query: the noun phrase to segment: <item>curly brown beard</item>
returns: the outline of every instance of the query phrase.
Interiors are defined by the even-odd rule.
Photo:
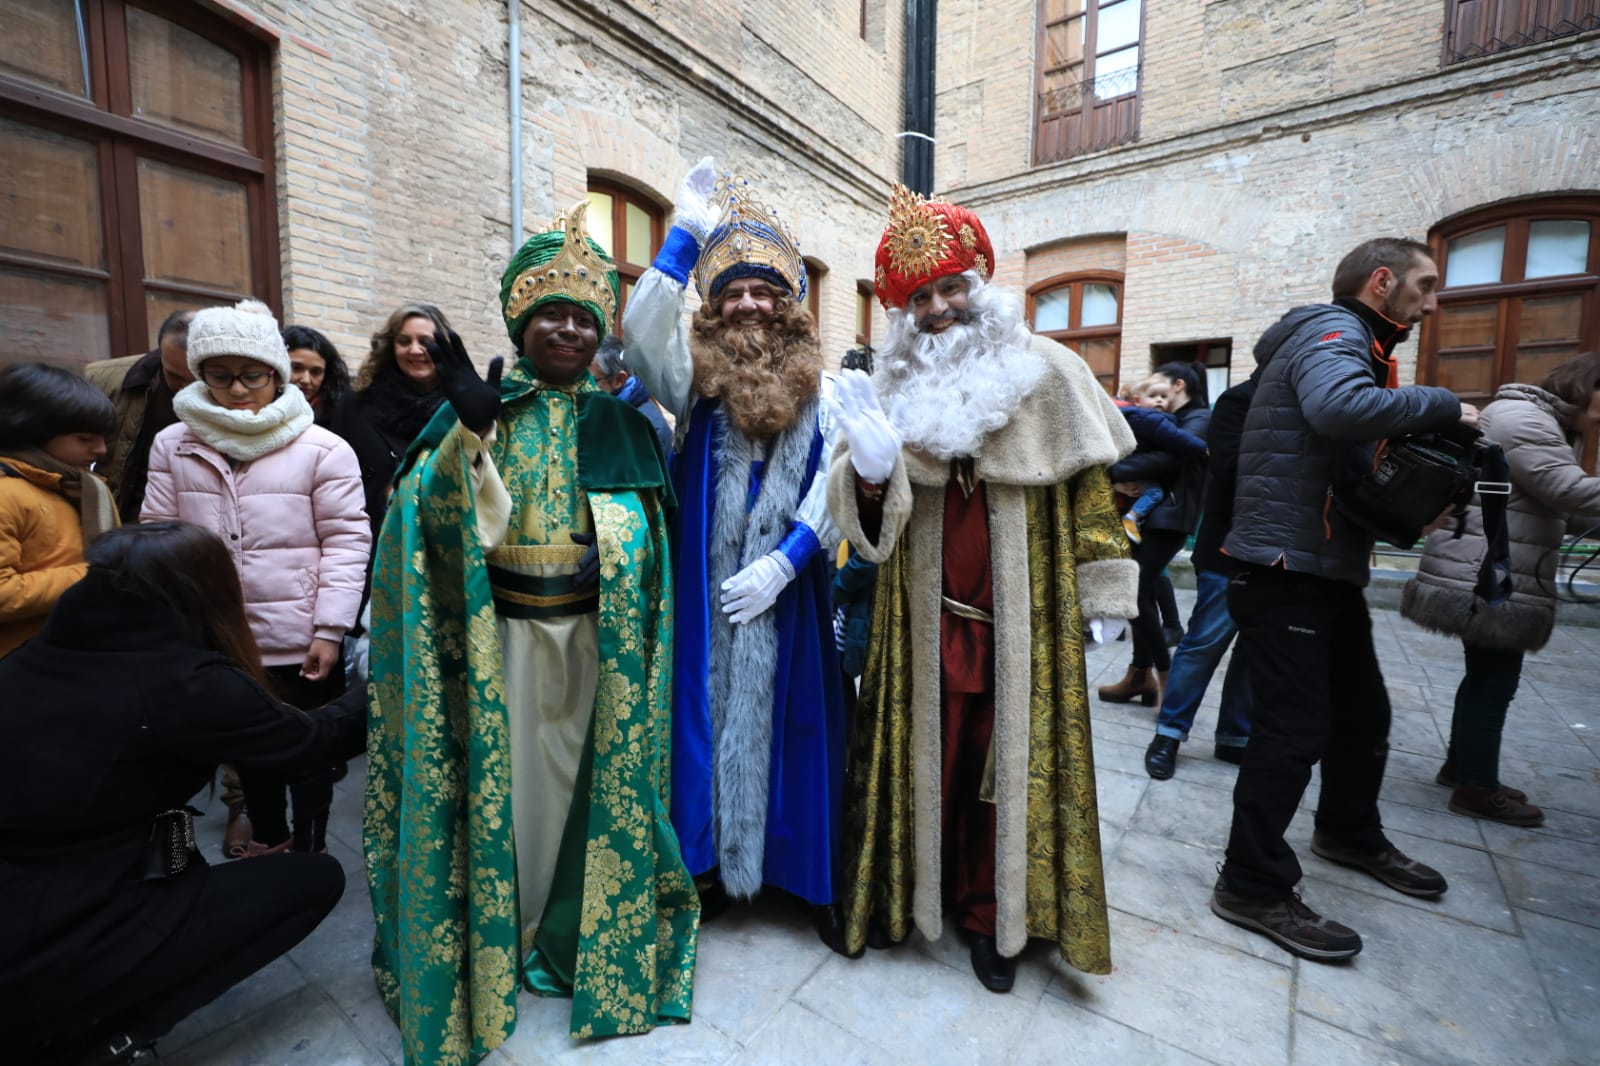
[[[807,401],[819,391],[822,357],[811,314],[787,296],[775,300],[773,319],[765,329],[735,329],[724,325],[715,301],[704,301],[693,317],[690,345],[694,366],[696,392],[707,397],[720,397],[733,425],[748,437],[764,439],[796,424]]]

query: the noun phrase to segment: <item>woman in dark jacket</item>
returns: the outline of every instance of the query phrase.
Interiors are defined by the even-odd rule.
[[[1202,458],[1181,458],[1167,451],[1139,451],[1109,468],[1112,482],[1159,483],[1167,493],[1141,522],[1141,540],[1131,551],[1139,566],[1139,615],[1132,621],[1132,661],[1122,681],[1097,689],[1101,701],[1128,702],[1137,699],[1146,706],[1157,706],[1171,657],[1163,637],[1158,600],[1159,584],[1163,570],[1182,547],[1198,521],[1203,494],[1206,461]],[[1204,374],[1194,363],[1172,362],[1155,370],[1170,381],[1167,408],[1180,428],[1204,440],[1210,419]]]
[[[88,549],[89,574],[60,597],[40,635],[0,663],[6,707],[0,718],[0,1025],[9,1062],[127,1061],[178,1021],[294,946],[322,920],[343,893],[343,869],[327,854],[289,854],[211,869],[195,848],[184,804],[211,781],[220,760],[293,773],[359,754],[364,742],[364,694],[357,689],[345,700],[305,714],[278,702],[265,688],[234,565],[223,542],[195,525],[169,522],[125,527],[100,536]]]
[[[331,340],[318,330],[298,325],[283,327],[282,336],[289,355],[292,383],[300,389],[314,411],[316,424],[337,433],[345,425],[344,408],[351,395],[351,383],[347,365]]]
[[[380,531],[394,475],[409,446],[446,398],[426,345],[436,337],[446,337],[451,327],[441,311],[431,304],[414,302],[400,305],[373,336],[370,352],[356,379],[354,393],[333,429],[355,449],[361,469],[374,544]]]
[[[1458,814],[1522,826],[1540,826],[1544,813],[1519,790],[1502,785],[1498,778],[1499,750],[1506,714],[1519,683],[1524,654],[1542,649],[1552,633],[1556,611],[1556,555],[1572,518],[1582,530],[1600,524],[1600,477],[1587,475],[1576,460],[1575,443],[1600,422],[1600,351],[1579,354],[1553,371],[1540,385],[1507,384],[1481,413],[1479,429],[1505,452],[1512,488],[1506,515],[1513,589],[1507,601],[1491,605],[1477,599],[1474,590],[1488,544],[1477,504],[1468,509],[1464,534],[1458,539],[1450,527],[1428,535],[1417,574],[1404,588],[1401,613],[1408,619],[1431,630],[1461,637],[1466,670],[1455,697],[1447,758],[1435,779],[1453,790],[1448,808]]]

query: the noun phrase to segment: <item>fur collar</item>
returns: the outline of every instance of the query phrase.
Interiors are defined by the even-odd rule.
[[[202,441],[230,459],[241,461],[253,460],[277,451],[299,437],[314,421],[314,414],[299,387],[289,386],[272,402],[257,412],[234,410],[216,405],[203,382],[196,381],[179,391],[173,398],[174,410],[180,420]]]
[[[1046,359],[1046,368],[1037,387],[1024,399],[1011,421],[985,439],[981,452],[975,458],[975,477],[988,483],[1025,486],[1059,484],[1089,466],[1110,464],[1132,452],[1136,441],[1111,399],[1081,358],[1055,341],[1034,334],[1031,347]],[[942,486],[949,478],[949,463],[907,446],[901,451],[907,475],[914,485]]]

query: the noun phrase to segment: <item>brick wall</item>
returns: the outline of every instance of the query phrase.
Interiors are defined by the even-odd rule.
[[[1441,69],[1442,6],[1372,0],[1363,5],[1225,0],[1187,4],[1146,4],[1140,138],[1135,144],[1049,166],[1031,167],[1027,151],[1033,84],[1018,89],[1018,67],[1032,71],[1034,2],[1014,0],[1002,10],[957,0],[941,4],[938,190],[983,217],[997,252],[996,280],[1020,288],[1065,269],[1105,234],[1126,235],[1122,364],[1142,368],[1153,344],[1232,336],[1234,379],[1249,372],[1253,342],[1285,309],[1327,297],[1333,268],[1344,253],[1367,238],[1388,234],[1424,238],[1433,226],[1461,212],[1508,199],[1576,190],[1600,191],[1600,40],[1593,35]],[[1402,381],[1415,378],[1416,341],[1401,351]],[[965,129],[970,150],[962,158],[949,143]],[[1013,51],[1010,68],[995,64],[992,48]]]
[[[530,233],[583,196],[591,173],[631,186],[669,211],[682,174],[704,153],[744,174],[790,218],[806,253],[828,268],[820,311],[825,351],[834,362],[855,336],[855,278],[870,278],[873,243],[884,222],[889,181],[898,175],[902,36],[900,11],[891,4],[874,12],[863,40],[857,0],[811,0],[802,11],[779,0],[710,0],[694,5],[555,0],[521,7],[524,229]],[[447,4],[372,1],[210,0],[210,5],[254,22],[279,40],[274,70],[279,215],[285,320],[324,329],[353,364],[366,354],[371,333],[398,303],[419,298],[440,304],[480,363],[509,347],[497,306],[499,276],[512,248],[505,4],[476,0]]]

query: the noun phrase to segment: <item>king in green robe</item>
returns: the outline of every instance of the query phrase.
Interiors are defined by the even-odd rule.
[[[373,581],[369,751],[365,846],[376,924],[374,970],[388,1008],[402,1033],[408,1063],[474,1064],[511,1035],[519,988],[573,999],[571,1034],[578,1038],[636,1033],[689,1018],[699,907],[669,819],[672,598],[666,520],[673,498],[657,439],[643,415],[597,388],[586,366],[616,312],[618,278],[603,250],[583,233],[583,205],[525,244],[505,271],[501,306],[520,357],[500,385],[500,409],[491,433],[473,432],[445,405],[409,450],[379,540]]]

